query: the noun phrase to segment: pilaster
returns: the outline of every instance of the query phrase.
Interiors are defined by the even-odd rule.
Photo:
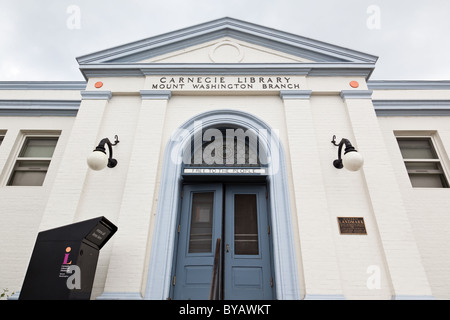
[[[156,181],[161,152],[165,145],[162,139],[167,103],[171,95],[171,91],[144,90],[140,92],[142,100],[139,112],[139,117],[134,137],[132,152],[126,180],[118,222],[119,230],[115,236],[104,292],[98,299],[128,299],[131,295],[133,299],[143,296],[143,287],[147,252],[152,216],[158,199],[157,191],[158,185]]]
[[[431,291],[416,243],[413,235],[407,212],[403,203],[402,197],[392,164],[385,145],[375,112],[371,98],[372,90],[358,90],[356,91],[342,91],[341,96],[344,101],[351,124],[355,139],[355,143],[365,158],[365,163],[362,169],[365,178],[373,212],[376,221],[385,258],[387,271],[391,281],[393,298],[402,297],[432,297]]]
[[[59,170],[55,179],[39,229],[40,231],[66,225],[75,222],[77,209],[88,169],[86,162],[86,157],[95,147],[99,143],[98,136],[105,110],[112,95],[110,91],[81,91],[82,99],[78,113],[73,125],[71,133],[65,149]]]
[[[333,231],[331,226],[327,202],[326,191],[323,184],[322,171],[320,165],[320,158],[310,101],[311,91],[282,91],[280,95],[284,102],[288,141],[292,172],[292,180],[294,192],[296,218],[298,222],[298,232],[301,249],[301,262],[303,277],[301,285],[304,291],[304,298],[317,297],[325,297],[343,298],[342,287],[340,281],[339,269],[332,235]]]

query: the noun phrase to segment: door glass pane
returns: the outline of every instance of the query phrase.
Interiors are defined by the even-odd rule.
[[[235,254],[242,255],[259,255],[258,234],[257,207],[256,194],[235,194],[235,201],[234,216],[235,238]]]
[[[207,192],[203,193],[193,193],[191,216],[191,221],[189,243],[189,253],[209,253],[212,249],[212,234],[213,218],[214,196],[214,192]]]

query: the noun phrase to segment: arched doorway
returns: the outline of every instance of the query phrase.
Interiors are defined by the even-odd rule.
[[[171,299],[194,300],[206,299],[213,296],[217,299],[238,300],[248,299],[255,300],[266,300],[274,298],[270,228],[270,214],[267,203],[267,175],[266,150],[259,136],[267,134],[229,124],[222,124],[221,126],[203,128],[192,137],[191,142],[185,145],[183,167],[183,181],[181,207],[179,213],[171,295]],[[212,284],[213,272],[217,280]]]
[[[235,200],[255,208],[256,219],[262,222],[265,218],[259,215],[264,215],[270,228],[270,241],[260,238],[246,243],[258,243],[257,249],[253,247],[254,251],[240,252],[258,254],[267,250],[269,258],[263,262],[268,268],[271,295],[259,298],[299,299],[300,297],[290,211],[284,153],[276,131],[271,129],[267,124],[252,115],[243,112],[230,110],[217,110],[201,114],[183,124],[173,136],[166,148],[159,197],[159,201],[152,244],[145,299],[166,299],[174,295],[174,272],[176,272],[180,242],[178,227],[181,220],[186,219],[185,233],[181,245],[189,252],[189,239],[191,235],[192,210],[198,210],[197,222],[204,223],[208,221],[207,206],[209,197],[210,208],[214,207],[210,199],[217,205],[222,203],[222,207],[216,207],[215,212],[223,212],[221,217],[214,220],[222,223],[213,227],[221,236],[229,241],[239,239],[234,230],[235,220],[227,220],[227,216],[237,217]],[[199,137],[204,140],[205,127],[221,131],[223,128],[249,130],[259,133],[256,148],[263,151],[254,166],[249,166],[247,162],[241,167],[227,166],[227,146],[210,151],[209,156],[215,158],[222,157],[222,167],[208,166],[212,163],[202,163],[197,166],[185,165],[193,159],[198,148]],[[242,271],[252,263],[248,261],[233,269]],[[212,234],[207,242],[213,243],[218,234]],[[185,185],[188,185],[189,197],[184,196]],[[236,253],[236,240],[229,251]],[[253,185],[242,189],[244,181]],[[244,156],[248,160],[252,153],[247,151]],[[245,272],[236,276],[241,279],[245,278]],[[214,251],[209,243],[205,250]],[[233,230],[233,235],[226,236],[228,230]],[[253,279],[251,285],[260,286]],[[202,147],[202,151],[209,146],[215,148],[209,144]],[[200,269],[196,269],[196,274],[201,274]],[[258,235],[266,225],[260,227]],[[223,289],[227,284],[228,278],[223,284]],[[231,298],[244,299],[233,295]],[[247,150],[252,147],[249,141]],[[265,190],[256,188],[261,185]],[[198,251],[197,255],[206,254]],[[224,251],[228,243],[224,243]],[[194,201],[199,204],[194,206]]]

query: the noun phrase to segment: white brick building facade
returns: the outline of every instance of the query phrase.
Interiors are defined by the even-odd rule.
[[[181,193],[185,184],[204,183],[238,184],[252,180],[245,175],[183,175],[183,164],[176,163],[200,120],[204,126],[270,129],[275,142],[267,151],[272,158],[266,179],[257,181],[266,185],[270,236],[271,285],[275,299],[450,299],[450,255],[445,248],[450,239],[448,231],[450,199],[447,179],[450,173],[450,81],[370,81],[377,57],[236,20],[226,18],[77,58],[87,82],[0,82],[0,262],[0,287],[20,293],[37,232],[104,215],[118,227],[118,231],[101,252],[91,299],[174,299],[174,280],[179,242],[177,230],[183,207]],[[21,150],[28,137],[59,137],[43,182],[40,186],[13,186],[12,177],[22,160]],[[404,160],[398,142],[402,139],[430,143],[434,151],[432,172],[410,167],[420,162]],[[112,139],[116,134],[121,142],[112,148],[119,165],[96,172],[87,167],[86,158],[102,138]],[[338,148],[330,143],[333,136],[349,139],[365,160],[363,168],[356,172],[335,169]],[[367,235],[341,234],[337,217],[363,217]],[[431,179],[441,176],[442,186],[425,187],[412,186],[411,178]]]

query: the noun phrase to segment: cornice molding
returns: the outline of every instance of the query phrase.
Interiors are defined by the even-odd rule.
[[[80,100],[0,100],[0,116],[76,116],[81,102]]]
[[[369,89],[376,90],[450,90],[450,80],[440,80],[436,81],[432,80],[371,80],[367,82],[367,84]]]
[[[109,101],[112,97],[112,92],[110,91],[81,91],[81,95],[83,100],[107,100]]]
[[[87,81],[0,81],[0,90],[72,90],[77,91],[84,90],[86,87]]]
[[[373,91],[371,90],[342,90],[340,94],[341,98],[345,100],[350,99],[371,99]]]
[[[312,90],[282,90],[281,89],[280,94],[281,99],[286,100],[306,100],[310,99],[312,92]]]
[[[450,100],[373,100],[374,108],[377,116],[450,116]]]
[[[170,99],[172,94],[170,90],[140,90],[140,92],[142,100],[168,100]]]
[[[271,63],[267,64],[263,63],[251,64],[163,64],[155,63],[153,64],[90,64],[80,65],[80,69],[86,78],[97,77],[137,77],[157,75],[252,75],[294,75],[317,76],[348,76],[369,78],[375,67],[375,64],[361,63],[289,63],[283,64]]]

